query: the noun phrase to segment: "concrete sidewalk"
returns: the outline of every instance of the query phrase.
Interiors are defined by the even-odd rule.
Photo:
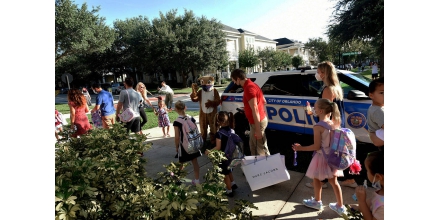
[[[233,171],[233,175],[238,188],[235,192],[234,197],[228,199],[232,208],[235,199],[243,199],[254,203],[258,210],[252,210],[253,214],[265,220],[272,219],[343,219],[327,206],[331,202],[337,202],[332,188],[329,183],[327,188],[322,190],[322,199],[324,206],[324,211],[319,211],[306,207],[302,203],[302,199],[307,199],[314,195],[313,189],[305,186],[306,183],[312,181],[303,173],[292,171],[288,171],[290,175],[290,180],[255,191],[251,190],[239,165]],[[144,158],[148,159],[145,168],[149,177],[156,178],[156,172],[164,172],[167,170],[162,166],[168,164],[173,161],[177,163],[178,159],[173,157],[175,156],[174,131],[172,126],[170,132],[171,137],[163,138],[163,134],[160,127],[143,130],[144,135],[150,133],[147,141],[152,142],[154,146],[146,152],[144,152]],[[203,177],[208,169],[212,169],[212,165],[207,156],[203,155],[197,159],[200,167],[200,181],[203,182]],[[351,198],[355,191],[353,187],[352,188],[342,186],[344,204],[353,204],[357,203]],[[185,180],[186,184],[191,184],[191,179],[194,179],[193,168],[189,161],[189,165],[185,168],[188,173],[187,179]],[[195,117],[198,123],[198,116]]]

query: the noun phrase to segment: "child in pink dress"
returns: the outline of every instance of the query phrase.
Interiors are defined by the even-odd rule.
[[[291,146],[294,151],[315,151],[305,176],[313,179],[314,191],[315,198],[308,199],[304,199],[303,203],[305,206],[319,210],[323,209],[321,198],[322,188],[321,181],[327,178],[334,191],[337,202],[329,204],[329,207],[339,215],[346,214],[346,209],[343,203],[342,193],[341,188],[337,180],[337,177],[343,176],[343,171],[332,168],[329,166],[322,152],[323,149],[327,155],[330,151],[329,143],[330,143],[331,130],[326,129],[320,125],[316,125],[313,127],[314,139],[314,144],[304,147],[296,143]],[[332,129],[340,128],[341,118],[339,110],[336,103],[326,99],[318,99],[314,106],[315,111],[320,121],[327,123]],[[329,119],[331,115],[333,119]]]
[[[163,128],[162,129],[163,133],[163,137],[170,137],[169,133],[170,127],[170,122],[168,114],[171,110],[172,109],[167,109],[167,105],[166,107],[164,100],[163,102],[162,100],[158,102],[158,109],[153,109],[156,116],[158,116],[158,126]],[[166,134],[165,131],[165,126],[167,129]]]

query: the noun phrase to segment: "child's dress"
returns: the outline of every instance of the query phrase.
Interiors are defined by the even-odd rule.
[[[57,110],[55,110],[56,117],[55,118],[55,131],[58,131],[61,126],[62,128],[62,122],[61,118],[59,118],[58,114],[59,116],[59,114]]]
[[[87,106],[86,105],[82,106],[76,106],[73,102],[69,102],[69,106],[70,104],[75,110],[75,116],[74,125],[75,125],[77,129],[76,132],[71,136],[77,137],[75,136],[80,136],[88,132],[91,128],[88,117],[86,114],[86,110]]]
[[[158,125],[159,127],[163,127],[170,126],[170,122],[168,114],[166,110],[162,108],[159,108],[157,112],[158,112]]]
[[[329,179],[336,177],[340,177],[344,176],[343,174],[343,170],[338,170],[330,167],[327,162],[323,154],[322,153],[322,149],[319,150],[315,152],[314,151],[314,155],[310,163],[306,173],[306,176],[312,179],[316,178],[320,180]],[[330,130],[325,130],[322,134],[321,146],[327,154],[330,152]],[[320,125],[316,125],[314,126],[318,126]]]

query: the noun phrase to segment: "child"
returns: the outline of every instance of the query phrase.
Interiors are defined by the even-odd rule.
[[[372,182],[372,186],[378,191],[375,191],[371,198],[366,199],[366,189],[362,186],[358,186],[355,191],[357,198],[359,202],[359,210],[362,214],[364,219],[371,219],[384,220],[384,151],[376,151],[369,154],[365,160],[365,166],[367,171],[367,175],[370,182]]]
[[[194,175],[195,179],[192,181],[192,185],[199,184],[199,169],[200,169],[198,164],[197,157],[201,156],[201,155],[200,151],[197,152],[192,154],[188,154],[182,144],[183,142],[184,135],[182,129],[182,125],[179,121],[174,121],[173,124],[175,135],[175,140],[176,152],[178,153],[179,157],[179,162],[182,163],[189,161],[192,163],[194,171]],[[180,100],[175,103],[175,110],[181,118],[187,117],[191,118],[192,123],[196,123],[195,119],[192,117],[185,114],[186,107],[185,104],[181,101]],[[183,166],[180,168],[183,169]]]
[[[58,142],[59,140],[60,142],[60,136],[59,138],[58,132],[62,132],[63,131],[62,127],[63,123],[62,125],[62,120],[59,116],[59,113],[56,109],[55,112],[55,136]]]
[[[226,149],[226,145],[228,140],[227,136],[221,134],[220,132],[227,134],[230,132],[234,132],[232,128],[234,127],[234,117],[232,112],[220,111],[216,116],[215,122],[217,127],[220,127],[219,132],[215,133],[216,141],[216,145],[212,150],[220,150],[224,152]],[[224,180],[227,188],[226,193],[228,197],[233,197],[233,190],[238,188],[235,182],[231,171],[228,167],[231,161],[225,160],[219,164],[220,168],[222,169],[221,174],[225,175]],[[205,154],[207,155],[211,152],[206,149]]]
[[[378,147],[380,151],[383,150],[384,143],[383,136],[384,130],[384,78],[382,77],[374,80],[370,83],[369,88],[369,96],[372,100],[372,104],[369,108],[367,112],[367,122],[369,133],[370,138],[374,145]]]
[[[155,115],[158,116],[158,123],[159,127],[162,127],[163,135],[163,137],[170,137],[169,133],[170,127],[170,122],[168,114],[171,110],[167,109],[167,108],[164,101],[159,101],[157,111],[155,108],[154,111]],[[167,127],[167,133],[165,133],[165,127]]]
[[[330,137],[331,131],[319,125],[315,125],[313,128],[314,138],[314,144],[303,148],[300,144],[295,143],[292,147],[294,151],[315,151],[305,176],[313,179],[314,192],[315,198],[302,200],[305,206],[319,210],[323,209],[321,198],[322,187],[321,186],[321,181],[327,178],[334,191],[336,197],[337,203],[330,203],[329,207],[338,214],[341,215],[346,213],[346,209],[343,203],[342,192],[336,177],[343,176],[343,171],[332,168],[328,165],[321,149],[321,146],[327,155],[330,151]],[[324,98],[325,99],[318,99],[314,106],[315,111],[320,121],[328,124],[333,129],[340,128],[341,120],[340,113],[336,103]],[[329,119],[331,115],[333,119]]]

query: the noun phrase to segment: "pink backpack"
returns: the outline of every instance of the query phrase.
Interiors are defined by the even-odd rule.
[[[356,160],[356,141],[354,133],[350,129],[346,128],[341,128],[332,130],[330,125],[324,122],[320,121],[316,125],[322,126],[326,129],[330,130],[330,151],[327,155],[322,148],[322,152],[329,166],[336,169],[340,170],[344,170],[350,167],[354,164],[357,166],[360,166]],[[354,168],[350,170],[355,170]]]

